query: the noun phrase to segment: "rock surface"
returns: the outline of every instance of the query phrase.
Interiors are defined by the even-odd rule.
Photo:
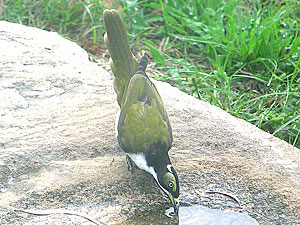
[[[126,223],[127,218],[142,215],[151,223],[151,213],[149,217],[142,212],[152,212],[163,221],[173,221],[164,215],[164,211],[170,204],[159,191],[150,176],[140,170],[133,176],[127,171],[124,154],[118,147],[115,137],[115,119],[118,108],[112,86],[112,76],[99,65],[89,60],[87,53],[76,44],[67,40],[54,33],[1,21],[0,26],[0,47],[1,51],[0,76],[0,224],[89,224],[86,220],[79,217],[60,215],[40,217],[13,212],[15,208],[30,209],[50,209],[61,208],[84,212],[106,224],[118,223],[135,224],[134,220]],[[247,213],[261,224],[300,224],[300,151],[292,146],[217,108],[183,93],[166,83],[156,82],[157,87],[165,103],[173,129],[174,143],[170,153],[174,165],[177,169],[181,184],[181,205],[198,204],[217,209],[228,209]],[[210,189],[233,193],[240,199],[243,209],[237,209],[234,202],[219,196],[213,196],[209,199],[201,197],[198,193]]]

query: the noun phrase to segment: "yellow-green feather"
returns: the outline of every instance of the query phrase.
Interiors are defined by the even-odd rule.
[[[177,185],[176,184],[176,180],[173,174],[169,172],[165,173],[163,177],[163,181],[165,185],[165,186],[169,186],[169,182],[172,182],[173,184],[172,191],[175,192],[176,192]]]
[[[135,153],[151,151],[151,147],[155,147],[158,142],[163,147],[163,150],[167,151],[171,148],[172,142],[172,133],[171,128],[166,111],[161,98],[158,93],[154,85],[149,79],[149,78],[141,74],[136,74],[131,79],[125,92],[124,103],[121,108],[121,113],[118,126],[118,135],[119,141],[125,149],[129,152]]]
[[[111,68],[115,77],[114,82],[114,88],[117,95],[117,99],[119,106],[121,106],[125,88],[127,84],[129,79],[135,74],[137,63],[131,52],[125,27],[118,13],[114,10],[104,10],[104,20],[107,34],[106,32],[104,39],[110,54],[111,58],[111,63],[110,61]]]
[[[133,153],[146,152],[151,149],[150,147],[155,145],[156,143],[161,142],[163,146],[168,146],[169,134],[168,127],[156,108],[150,106],[142,102],[140,102],[135,104],[128,108],[127,112],[128,114],[125,119],[123,125],[120,130],[120,133],[126,134],[120,137],[120,141],[128,148],[130,148]],[[130,130],[132,132],[127,132]]]
[[[144,73],[145,69],[147,63],[141,64],[142,70],[137,70],[137,63],[130,50],[128,39],[124,25],[121,19],[115,10],[104,10],[104,20],[106,28],[106,32],[104,39],[111,57],[111,68],[115,77],[114,82],[114,88],[117,94],[117,100],[121,110],[118,125],[118,138],[121,148],[126,152],[137,153],[151,151],[155,148],[166,152],[171,148],[172,142],[172,131],[164,105],[160,96],[155,86]]]

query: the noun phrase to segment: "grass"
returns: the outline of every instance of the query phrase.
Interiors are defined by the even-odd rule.
[[[219,107],[233,115],[248,121],[297,147],[300,147],[300,66],[300,38],[299,34],[300,22],[300,6],[296,0],[270,1],[253,1],[239,0],[231,1],[213,0],[209,1],[193,0],[189,1],[179,0],[166,1],[158,0],[134,0],[114,2],[68,0],[54,1],[48,0],[36,1],[32,0],[22,1],[5,1],[1,15],[3,19],[49,30],[54,30],[66,37],[76,41],[94,53],[99,52],[99,47],[96,43],[102,43],[104,30],[102,20],[102,12],[107,7],[122,8],[122,13],[133,48],[137,49],[145,46],[152,56],[158,70],[162,72],[162,76],[157,75],[156,79],[170,82],[185,92]]]
[[[131,26],[131,33],[139,36],[132,36],[133,41],[142,37],[159,69],[164,70],[164,75],[156,79],[163,80],[170,80],[182,90],[221,108],[235,116],[244,119],[299,148],[300,120],[300,81],[299,54],[300,50],[299,23],[300,8],[296,1],[270,1],[250,3],[246,1],[202,1],[198,0],[190,1],[177,0],[173,1],[145,1],[123,4],[128,22]],[[145,19],[149,25],[144,29]]]
[[[92,0],[88,1],[80,0],[42,0],[38,1],[32,0],[25,0],[3,1],[3,3],[0,10],[2,19],[12,22],[32,26],[51,31],[56,31],[66,38],[78,42],[84,47],[90,48],[90,50],[96,52],[99,43],[103,42],[103,36],[104,30],[102,14],[106,7],[98,0]]]

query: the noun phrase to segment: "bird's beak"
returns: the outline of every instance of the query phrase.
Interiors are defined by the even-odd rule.
[[[178,198],[174,198],[172,195],[172,194],[169,193],[169,197],[172,203],[174,210],[175,215],[178,216],[179,210],[179,205],[180,207],[179,203],[179,199]]]

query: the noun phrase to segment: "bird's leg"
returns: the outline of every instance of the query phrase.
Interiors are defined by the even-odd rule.
[[[130,174],[134,174],[135,170],[137,167],[134,161],[126,154],[126,162],[128,170],[132,173]]]

